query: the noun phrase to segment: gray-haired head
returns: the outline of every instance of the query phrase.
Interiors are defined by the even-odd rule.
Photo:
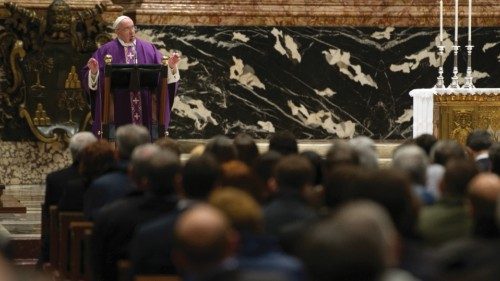
[[[353,148],[346,140],[337,139],[332,141],[332,143],[326,155],[325,160],[325,169],[328,173],[333,169],[343,165],[353,165],[358,166],[360,162],[358,153]]]
[[[460,145],[457,141],[453,140],[438,140],[432,147],[430,151],[430,156],[433,163],[438,164],[445,166],[448,161],[452,159],[466,159],[466,152],[463,146]]]
[[[96,142],[98,140],[97,139],[93,133],[85,131],[83,132],[79,132],[72,136],[69,143],[69,148],[72,158],[73,162],[79,161],[80,155],[80,154],[85,147],[92,143]]]
[[[378,155],[376,150],[375,143],[371,138],[364,136],[359,136],[349,140],[349,143],[354,150],[358,153],[360,165],[361,167],[369,169],[378,169]]]
[[[156,153],[149,159],[147,175],[150,189],[154,194],[162,196],[173,194],[177,189],[180,179],[181,164],[177,155],[173,152],[169,150],[160,150],[160,151]]]
[[[116,141],[117,147],[119,154],[120,159],[125,160],[130,159],[132,153],[135,148],[140,145],[150,142],[150,136],[147,128],[143,126],[133,124],[130,124],[119,127],[116,132]]]
[[[146,143],[148,144],[143,144],[136,147],[133,152],[131,158],[130,167],[133,178],[137,185],[141,188],[148,176],[148,173],[150,169],[150,161],[153,156],[161,151],[161,149],[158,145],[154,144]]]
[[[334,217],[319,223],[308,231],[302,243],[302,258],[308,272],[313,280],[323,281],[336,280],[377,280],[388,266],[394,265],[396,260],[396,251],[397,233],[385,210],[375,203],[367,201],[357,201],[341,207]]]
[[[392,162],[392,166],[396,169],[401,170],[405,172],[409,175],[411,179],[414,184],[418,184],[425,185],[426,179],[426,172],[429,161],[427,156],[424,150],[416,145],[403,145],[395,149],[393,156]]]

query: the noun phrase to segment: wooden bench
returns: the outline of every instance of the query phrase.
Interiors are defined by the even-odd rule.
[[[49,207],[49,239],[50,243],[49,252],[50,270],[57,270],[59,263],[59,215],[58,206],[53,205]]]
[[[177,275],[138,275],[133,278],[133,280],[134,281],[179,281],[183,280]],[[118,272],[118,280],[120,281],[132,281],[132,280],[130,280],[131,262],[128,260],[121,260],[117,262]]]
[[[70,225],[72,222],[83,221],[85,220],[84,216],[82,212],[59,212],[59,263],[58,270],[59,268],[60,277],[65,278],[70,278],[70,256],[69,252],[70,248]]]
[[[70,237],[71,235],[70,244],[70,279],[73,281],[85,280],[90,280],[90,276],[86,279],[85,274],[86,270],[85,267],[91,263],[89,258],[90,256],[88,253],[89,249],[85,247],[85,243],[86,237],[88,231],[92,232],[93,223],[89,221],[74,221],[70,223]]]
[[[91,249],[92,229],[86,229],[84,232],[84,251],[85,261],[90,261],[84,263],[84,281],[88,281],[92,280],[92,276],[91,257]]]

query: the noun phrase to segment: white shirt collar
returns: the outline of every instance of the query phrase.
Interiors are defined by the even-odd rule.
[[[479,160],[490,158],[489,157],[488,151],[485,151],[481,153],[476,156],[475,159],[476,161]]]
[[[125,47],[132,46],[135,48],[136,44],[136,40],[132,41],[134,42],[129,43],[125,43],[124,41],[119,38],[118,39],[121,45]]]

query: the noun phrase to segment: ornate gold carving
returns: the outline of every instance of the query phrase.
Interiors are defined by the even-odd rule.
[[[65,83],[65,91],[61,93],[58,103],[59,108],[68,110],[68,123],[74,123],[72,116],[72,112],[75,110],[83,110],[86,104],[85,100],[84,100],[82,95],[82,91],[80,87],[80,82],[76,73],[75,66],[73,65],[69,73]]]
[[[30,129],[37,139],[43,142],[48,143],[54,142],[58,140],[59,138],[57,134],[52,134],[48,136],[45,135],[41,133],[33,123],[29,113],[26,109],[23,103],[20,107],[20,112],[19,112],[21,117],[26,119],[27,122]]]
[[[112,56],[110,54],[106,54],[104,60],[105,60],[105,64],[110,65],[112,61]]]
[[[70,89],[80,89],[81,87],[81,83],[76,72],[76,67],[73,65],[69,74],[68,73],[68,77],[65,82],[65,88]]]
[[[449,138],[457,140],[460,143],[465,144],[466,136],[475,129],[484,129],[489,131],[498,142],[500,135],[500,93],[493,91],[489,94],[466,95],[462,94],[438,95],[434,96],[436,122],[438,129],[438,134],[440,138]]]
[[[490,92],[484,92],[484,94],[476,94],[472,95],[456,94],[438,95],[434,96],[434,100],[438,102],[459,101],[474,101],[483,102],[494,101],[498,101],[500,93]]]
[[[14,47],[13,47],[9,57],[11,70],[12,70],[13,79],[13,83],[12,86],[6,89],[7,93],[13,93],[19,87],[22,76],[22,74],[18,64],[17,65],[17,61],[18,57],[21,61],[26,55],[26,53],[23,47],[23,42],[19,40],[18,40],[14,43]]]
[[[47,13],[47,29],[45,34],[46,36],[46,41],[66,42],[70,41],[73,33],[71,29],[74,21],[72,17],[71,10],[68,4],[62,0],[54,0],[48,8]]]
[[[97,5],[93,8],[82,9],[76,13],[72,12],[70,6],[63,0],[53,0],[46,12],[39,15],[34,11],[21,7],[14,3],[9,2],[4,5],[11,14],[5,21],[5,29],[0,30],[0,51],[4,52],[8,51],[10,56],[2,55],[10,58],[5,67],[12,70],[13,82],[8,89],[10,96],[15,97],[9,106],[18,107],[20,116],[26,120],[30,129],[37,138],[45,142],[50,142],[59,139],[67,139],[65,135],[70,137],[88,124],[88,111],[87,102],[84,97],[76,70],[99,45],[111,39],[110,31],[103,19],[104,5]],[[60,81],[61,72],[66,73],[67,79]],[[68,110],[68,118],[61,112],[61,108]]]
[[[33,124],[36,126],[46,126],[51,124],[51,120],[49,116],[48,118],[46,111],[44,109],[42,104],[40,103],[37,104],[37,109],[35,113],[35,118],[33,118]]]
[[[452,127],[453,129],[448,137],[456,140],[460,143],[465,144],[467,137],[473,130],[472,126],[473,126],[472,122],[473,118],[473,110],[454,110],[453,113],[454,116],[452,120]]]

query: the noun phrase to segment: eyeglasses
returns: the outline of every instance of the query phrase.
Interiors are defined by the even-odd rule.
[[[128,27],[124,27],[119,29],[119,30],[128,31],[126,32],[131,31],[135,31],[133,32],[137,31],[137,27],[135,26],[132,26]]]

